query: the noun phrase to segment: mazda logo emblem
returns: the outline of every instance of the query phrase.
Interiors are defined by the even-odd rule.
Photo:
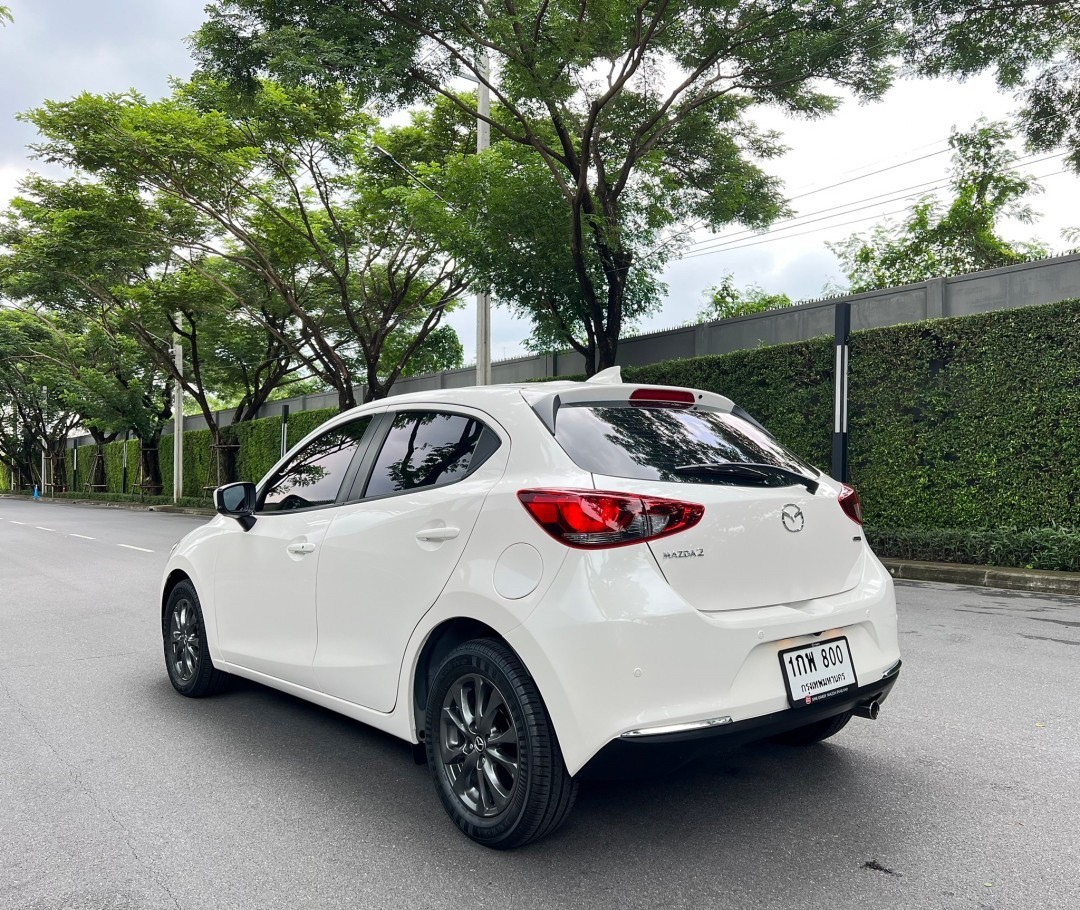
[[[475,738],[475,747],[477,752],[484,752],[486,745],[486,743],[483,737],[478,734]]]
[[[803,529],[805,522],[804,514],[800,508],[794,504],[789,504],[784,506],[781,512],[781,517],[783,525],[787,531],[794,533],[801,531]]]

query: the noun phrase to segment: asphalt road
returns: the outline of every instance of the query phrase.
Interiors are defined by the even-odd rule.
[[[413,764],[408,745],[307,703],[240,680],[219,697],[195,702],[174,694],[164,672],[157,621],[157,585],[170,545],[201,519],[0,499],[0,909],[89,910],[272,908],[801,908],[997,908],[1003,910],[1080,908],[1080,599],[1033,596],[994,590],[916,583],[898,584],[905,669],[878,722],[855,720],[837,739],[807,750],[758,745],[646,782],[587,783],[566,828],[532,847],[510,853],[491,852],[464,839],[445,817],[424,768]]]

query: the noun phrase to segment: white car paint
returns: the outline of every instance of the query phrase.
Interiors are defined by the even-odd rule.
[[[421,727],[412,690],[424,644],[441,623],[465,617],[483,623],[510,644],[533,677],[548,709],[570,774],[576,774],[603,746],[625,734],[721,718],[727,723],[789,710],[777,652],[835,634],[847,635],[861,686],[876,681],[899,660],[892,579],[836,503],[841,485],[823,476],[816,495],[800,487],[752,491],[773,504],[753,519],[778,521],[783,505],[796,502],[846,536],[842,554],[825,545],[792,573],[773,552],[742,535],[747,521],[737,518],[746,489],[596,477],[573,462],[544,425],[553,397],[626,400],[636,386],[551,383],[414,393],[367,405],[335,417],[300,442],[263,480],[311,439],[360,415],[388,410],[431,409],[479,417],[504,443],[490,460],[467,479],[441,487],[308,511],[259,516],[248,533],[233,518],[219,516],[181,541],[166,567],[164,585],[184,573],[200,594],[210,652],[216,666],[320,704],[414,743]],[[656,541],[600,550],[572,549],[544,532],[516,497],[528,488],[602,489],[663,495],[706,505],[703,525]],[[662,565],[664,549],[691,546],[708,551],[695,565]],[[710,393],[694,393],[707,406],[731,411],[731,401]],[[299,559],[286,548],[297,541],[316,545]],[[828,583],[799,584],[800,572],[822,578]],[[447,527],[459,533],[441,538],[423,533]],[[523,564],[528,585],[512,578]],[[503,556],[534,552],[525,562]],[[725,498],[735,511],[723,518]]]

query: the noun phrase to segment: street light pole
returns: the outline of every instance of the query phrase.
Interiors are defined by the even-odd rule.
[[[180,333],[175,333],[173,339],[173,351],[176,374],[174,381],[174,456],[173,483],[174,503],[178,503],[183,494],[183,428],[184,420],[183,409],[184,405],[182,380],[183,372],[183,353]],[[178,313],[175,318],[179,327],[182,314]]]
[[[488,385],[492,384],[491,350],[490,295],[486,289],[476,294],[477,314],[476,353],[476,386]],[[481,78],[477,80],[477,152],[481,153],[490,147],[490,126],[486,118],[490,117],[490,90],[487,83],[490,71],[489,58],[486,49],[482,55],[480,63]]]

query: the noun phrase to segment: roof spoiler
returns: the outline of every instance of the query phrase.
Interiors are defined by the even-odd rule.
[[[537,383],[536,389],[522,389],[521,394],[549,431],[554,436],[556,418],[559,408],[571,404],[624,404],[628,402],[633,392],[645,386],[622,383],[618,366],[597,374],[586,382],[559,384],[558,390],[545,390],[543,384]],[[693,392],[698,401],[690,408],[704,407],[727,412],[736,412],[736,407],[731,400],[715,393],[681,387],[651,385],[647,388],[668,389]],[[757,422],[750,418],[757,427]]]

